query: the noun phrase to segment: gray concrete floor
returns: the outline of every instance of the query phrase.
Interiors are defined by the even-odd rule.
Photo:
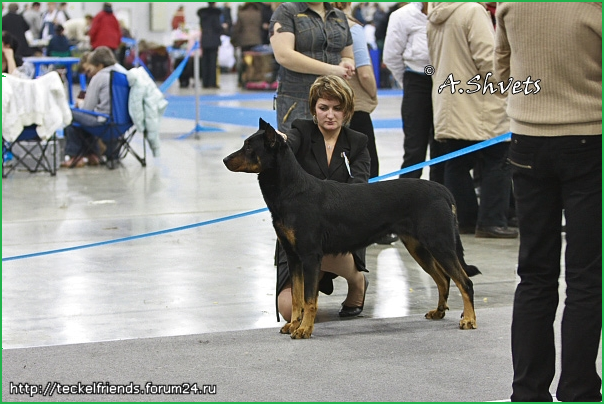
[[[268,212],[201,226],[207,221],[265,207],[255,175],[228,172],[221,159],[241,146],[242,140],[257,128],[257,118],[242,124],[204,120],[202,126],[221,129],[201,132],[199,138],[184,135],[195,127],[194,120],[166,116],[162,120],[161,158],[149,157],[146,169],[130,156],[114,171],[101,166],[59,170],[55,178],[43,173],[32,174],[17,171],[2,181],[2,256],[6,258],[132,237],[133,240],[2,262],[2,350],[160,337],[181,336],[221,332],[280,327],[275,315],[275,270],[272,264],[275,238]],[[370,246],[367,251],[370,284],[363,316],[367,320],[421,315],[435,307],[438,295],[435,285],[399,244],[391,246]],[[462,236],[468,262],[478,266],[483,274],[474,278],[476,309],[510,308],[517,279],[515,274],[518,240],[493,240]],[[381,175],[399,170],[402,156],[402,131],[398,126],[376,130]],[[324,323],[339,322],[337,311],[346,294],[346,283],[338,278],[332,296],[320,295],[317,331]],[[264,93],[244,93],[253,99],[212,104],[234,114],[241,110],[256,109],[272,115],[272,103]],[[382,95],[373,119],[400,119],[400,96],[393,91]],[[222,90],[203,91],[204,95],[229,95],[237,93],[234,75],[222,75]],[[458,290],[451,288],[449,317],[458,318],[463,308]],[[169,94],[193,95],[192,89],[179,90],[175,85]],[[172,229],[195,224],[200,226],[178,231]],[[145,238],[150,231],[162,234]],[[133,143],[141,149],[140,138]]]

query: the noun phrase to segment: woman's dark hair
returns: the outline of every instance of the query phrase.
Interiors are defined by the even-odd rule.
[[[18,67],[23,65],[23,61],[21,56],[18,50],[19,46],[18,40],[11,34],[7,31],[2,31],[2,43],[9,46],[13,51],[14,56],[16,64]]]
[[[18,49],[19,43],[17,40],[10,32],[6,31],[2,31],[2,43],[9,46],[14,52],[15,53],[17,53]]]

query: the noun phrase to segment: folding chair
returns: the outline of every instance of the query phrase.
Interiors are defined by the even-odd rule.
[[[52,176],[56,175],[57,147],[57,138],[55,133],[48,139],[41,139],[36,131],[36,124],[25,128],[18,138],[12,142],[2,139],[3,162],[2,169],[2,177],[6,179],[7,175],[21,165],[31,173],[42,171],[49,172]],[[51,153],[50,158],[47,152]]]
[[[72,119],[63,82],[55,71],[33,80],[23,79],[8,74],[2,79],[2,138],[3,158],[2,177],[4,178],[11,172],[22,166],[30,172],[46,171],[55,176],[58,145],[56,131],[70,123]]]
[[[78,111],[98,117],[103,117],[107,120],[103,125],[97,126],[85,126],[75,122],[71,125],[81,128],[88,133],[92,135],[95,143],[99,138],[107,147],[106,154],[108,168],[113,169],[117,163],[124,158],[129,153],[133,155],[144,168],[146,165],[146,132],[143,133],[143,151],[142,156],[133,149],[130,143],[134,136],[137,130],[130,116],[128,108],[128,102],[130,89],[126,75],[116,71],[112,71],[110,80],[111,94],[111,110],[109,114],[104,114],[86,110],[76,109],[72,111]]]

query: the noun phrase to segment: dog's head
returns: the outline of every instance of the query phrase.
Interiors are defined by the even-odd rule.
[[[223,159],[225,166],[231,171],[236,172],[259,173],[273,166],[276,157],[278,153],[286,144],[282,136],[268,123],[261,119],[259,121],[259,129],[245,140],[242,148]]]

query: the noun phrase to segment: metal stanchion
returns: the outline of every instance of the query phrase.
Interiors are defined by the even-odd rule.
[[[195,135],[195,140],[200,138],[199,134],[200,122],[200,111],[199,100],[200,96],[199,92],[200,84],[199,80],[200,66],[199,58],[200,54],[200,47],[193,53],[194,59],[194,82],[195,104],[195,127],[194,131]]]
[[[195,128],[189,132],[178,137],[176,139],[180,140],[185,139],[194,134],[194,139],[200,139],[200,132],[204,132],[208,131],[213,132],[221,132],[223,129],[212,127],[203,127],[200,123],[201,119],[200,114],[200,92],[201,84],[199,79],[200,73],[200,58],[201,50],[199,47],[199,42],[196,42],[193,50],[189,55],[194,58],[193,62],[194,68],[194,83],[195,105]],[[186,60],[181,63],[185,63]]]

